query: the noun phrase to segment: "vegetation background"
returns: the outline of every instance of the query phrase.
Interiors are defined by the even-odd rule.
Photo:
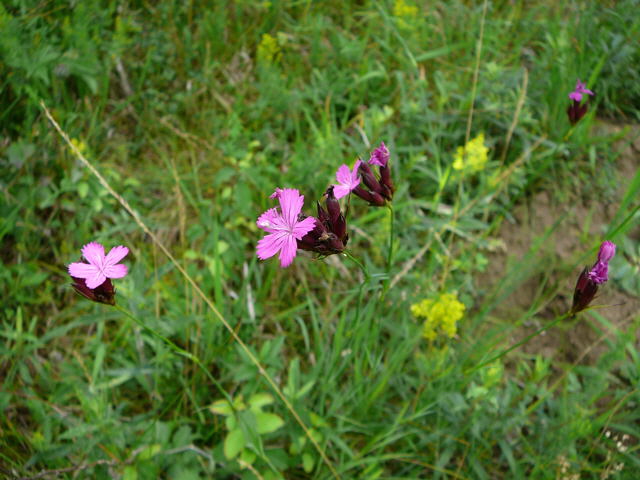
[[[637,333],[640,253],[638,227],[640,83],[640,1],[587,1],[266,1],[4,0],[0,6],[0,236],[3,267],[0,271],[0,474],[3,478],[344,479],[474,478],[640,478],[640,359]],[[389,147],[396,191],[393,228],[387,210],[350,203],[351,251],[373,275],[369,281],[342,256],[318,260],[301,253],[287,270],[255,258],[256,216],[273,205],[268,196],[277,186],[300,188],[309,214],[341,164],[366,156],[383,139]],[[79,298],[70,287],[66,267],[89,241],[128,246],[130,274],[117,283],[118,301],[135,318],[198,358],[209,375],[120,311]],[[164,243],[253,353],[307,427],[306,432],[193,287],[61,139],[42,112],[42,100],[78,148]],[[619,244],[611,276],[596,302],[608,306],[559,323],[504,356],[498,355],[566,312],[576,277],[605,237]],[[438,302],[448,293],[466,305],[454,335],[426,339],[410,307],[426,299]],[[452,170],[456,149],[483,132],[490,159],[479,172]],[[596,92],[588,115],[573,129],[564,113],[577,77]],[[391,228],[395,235],[391,269],[386,265]]]

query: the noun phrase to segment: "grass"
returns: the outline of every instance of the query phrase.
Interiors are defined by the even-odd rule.
[[[601,291],[597,304],[626,291],[637,295],[638,176],[620,188],[620,158],[613,146],[624,134],[594,135],[603,117],[630,124],[638,121],[640,100],[637,63],[638,2],[488,2],[477,2],[212,2],[206,6],[182,2],[81,2],[76,5],[11,0],[0,7],[1,188],[0,231],[2,250],[0,329],[0,473],[9,478],[385,478],[637,478],[639,359],[637,353],[638,310],[616,318],[616,307],[593,309],[546,332],[559,339],[555,353],[522,346],[502,355],[519,340],[561,316],[582,264],[590,262],[606,234],[619,245],[610,280]],[[332,180],[338,165],[366,156],[382,139],[390,146],[395,192],[393,227],[388,212],[351,198],[349,214],[350,249],[368,275],[342,255],[319,259],[301,253],[289,269],[256,259],[257,216],[274,204],[267,196],[277,187],[296,187],[305,195],[307,214]],[[129,246],[129,275],[116,283],[119,310],[87,301],[70,290],[66,267],[88,241]],[[492,278],[504,240],[500,234],[540,192],[551,192],[558,203],[575,204],[586,195],[586,208],[569,210],[535,234],[519,258],[504,259],[504,271]],[[410,305],[453,291],[466,307],[454,338],[422,339],[422,322],[411,315]],[[455,149],[484,132],[490,160],[482,171],[464,176],[452,168]],[[567,95],[579,77],[597,92],[588,115],[572,129],[566,120]],[[581,249],[558,256],[550,246],[560,231],[576,235]],[[70,149],[43,112],[42,100],[76,147]],[[533,286],[525,308],[515,300],[523,288]],[[604,223],[597,212],[601,200],[612,205]],[[571,341],[585,333],[586,346],[577,350]],[[96,167],[93,173],[76,153]]]

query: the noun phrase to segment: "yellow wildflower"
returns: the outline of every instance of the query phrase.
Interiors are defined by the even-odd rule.
[[[415,317],[424,319],[423,332],[423,336],[428,340],[434,340],[439,333],[443,334],[452,339],[457,333],[457,323],[462,317],[466,306],[460,302],[455,294],[451,293],[445,293],[440,295],[437,299],[425,299],[418,303],[411,306],[411,312]]]
[[[393,11],[394,16],[399,17],[415,17],[418,13],[418,7],[406,3],[405,0],[396,0],[394,4]]]
[[[87,149],[86,145],[82,140],[78,140],[72,137],[71,142],[77,149],[80,153],[84,155],[87,151]]]
[[[465,170],[475,172],[482,170],[485,166],[488,159],[488,148],[484,144],[485,138],[483,132],[475,138],[471,140],[463,147],[458,147],[454,159],[453,168],[456,170]]]
[[[261,41],[257,48],[257,59],[258,63],[268,64],[273,63],[279,59],[280,53],[280,46],[278,40],[273,36],[265,32],[262,36]]]

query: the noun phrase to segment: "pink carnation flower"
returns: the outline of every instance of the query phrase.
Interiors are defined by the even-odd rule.
[[[109,278],[121,278],[127,275],[128,271],[124,264],[117,264],[128,254],[129,248],[122,246],[117,246],[111,249],[109,253],[105,256],[104,246],[96,242],[92,242],[82,247],[82,254],[89,264],[80,262],[72,263],[68,266],[68,273],[74,278],[85,279],[86,287],[90,289],[95,289],[101,285]]]
[[[578,78],[574,91],[569,94],[569,98],[577,102],[581,102],[583,94],[594,95],[592,91],[586,88],[586,84],[581,82]]]
[[[259,241],[257,247],[257,257],[263,260],[271,257],[278,253],[282,268],[288,267],[296,256],[297,248],[297,241],[314,228],[315,224],[315,218],[309,217],[299,220],[299,215],[302,209],[304,198],[297,189],[277,189],[270,198],[278,198],[280,205],[280,210],[276,207],[266,211],[257,219],[257,226],[269,233]]]
[[[346,164],[341,165],[337,171],[336,178],[339,183],[334,185],[334,189],[333,191],[336,199],[339,199],[347,195],[360,184],[360,179],[357,172],[361,162],[358,158],[354,165],[353,170],[350,170]]]

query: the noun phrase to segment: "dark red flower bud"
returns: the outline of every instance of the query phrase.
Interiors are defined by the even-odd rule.
[[[341,213],[340,210],[340,205],[333,192],[335,186],[330,186],[325,193],[326,201],[326,205],[329,216],[329,220],[332,224],[336,222]]]
[[[322,207],[319,201],[317,201],[317,207],[318,219],[323,225],[328,223],[329,221],[329,215],[327,211]],[[316,224],[318,223],[317,221]]]
[[[394,192],[395,192],[395,187],[391,179],[389,166],[387,165],[379,167],[380,174],[382,186],[387,190],[385,197],[389,200],[391,200]]]
[[[578,278],[574,292],[573,299],[573,303],[570,312],[573,315],[587,308],[597,293],[598,288],[598,284],[591,279],[589,273],[589,268],[586,266]]]
[[[346,220],[343,214],[339,212],[339,215],[335,222],[333,222],[333,232],[339,240],[340,239],[344,246],[346,247],[348,240],[348,235],[346,230],[347,226],[346,224]]]
[[[329,187],[325,194],[325,210],[318,201],[317,206],[318,216],[315,223],[314,229],[303,236],[297,243],[298,248],[318,253],[322,255],[328,255],[342,252],[345,249],[348,239],[346,220],[344,216],[341,212],[339,203],[334,194],[333,187]]]
[[[372,191],[380,195],[384,195],[384,190],[380,183],[376,178],[373,172],[367,163],[362,162],[360,165],[359,170],[363,183]]]
[[[110,279],[108,278],[100,285],[93,289],[88,288],[86,284],[85,279],[81,278],[71,277],[75,283],[71,284],[71,285],[77,293],[92,301],[109,305],[115,305],[115,290]]]
[[[588,110],[588,106],[586,102],[581,104],[581,102],[572,99],[572,103],[569,106],[567,110],[568,117],[571,124],[574,125],[586,114]]]
[[[356,195],[366,201],[373,206],[384,206],[386,202],[382,195],[375,192],[371,192],[366,190],[359,186],[357,186],[351,191]]]

